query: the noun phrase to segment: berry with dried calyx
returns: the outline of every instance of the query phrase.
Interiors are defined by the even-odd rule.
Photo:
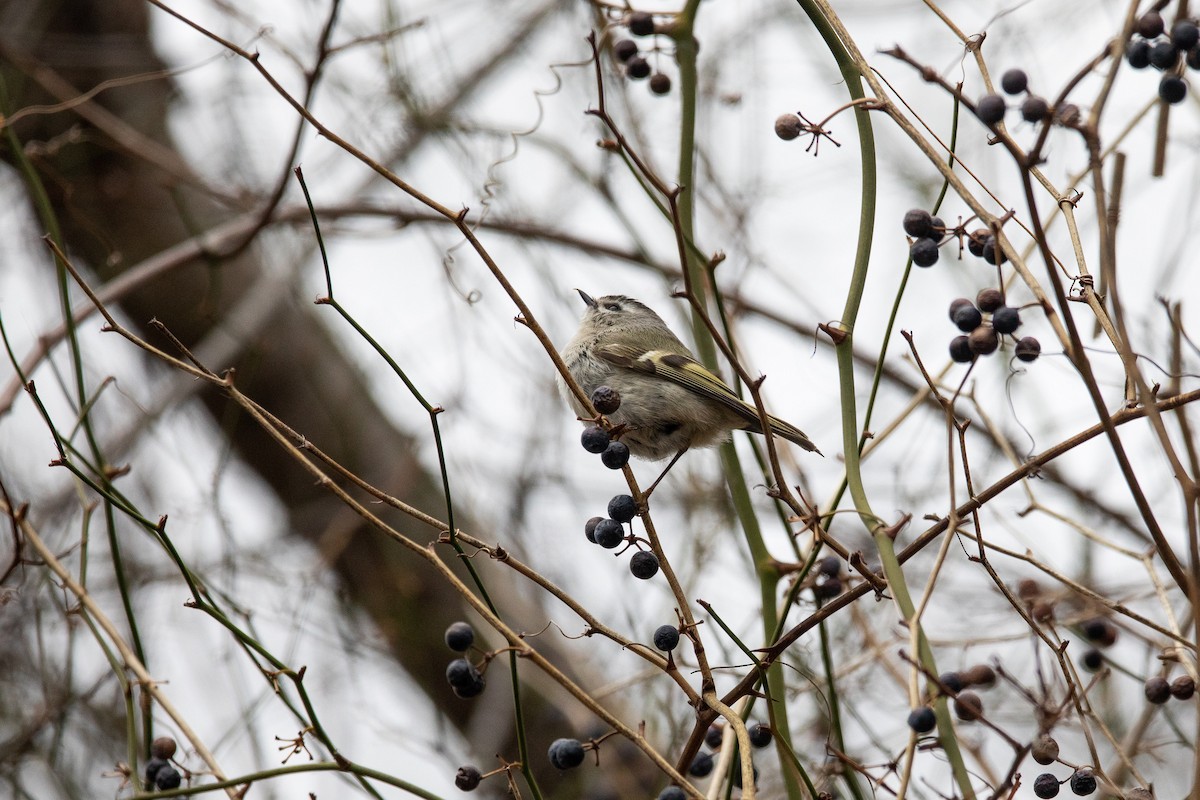
[[[1000,290],[993,288],[985,288],[978,293],[975,302],[980,311],[990,313],[1004,306],[1004,298],[1003,294]]]
[[[626,74],[629,78],[637,80],[643,79],[647,77],[651,74],[651,67],[648,61],[643,57],[639,55],[632,58],[626,63]]]
[[[1028,84],[1028,78],[1026,73],[1020,69],[1014,68],[1006,71],[1001,78],[1001,88],[1006,94],[1013,95],[1017,95],[1026,91]]]
[[[1147,700],[1154,704],[1162,704],[1167,702],[1171,695],[1170,685],[1168,681],[1161,676],[1153,676],[1146,680],[1144,686],[1144,693]]]
[[[608,503],[607,510],[609,517],[621,523],[627,523],[634,519],[638,514],[638,507],[632,496],[626,494],[622,494],[613,497]]]
[[[561,770],[571,769],[577,767],[584,761],[584,749],[582,743],[575,739],[567,738],[561,738],[553,741],[548,750],[548,757],[552,765]]]
[[[630,14],[626,20],[627,26],[632,34],[639,36],[647,36],[655,33],[655,27],[653,16],[648,12],[638,11]]]
[[[903,228],[906,234],[915,238],[932,238],[938,234],[934,229],[934,217],[928,212],[922,209],[910,209],[903,218]]]
[[[990,125],[994,125],[1002,121],[1006,110],[1006,103],[1002,96],[995,94],[988,94],[980,98],[976,106],[976,114],[983,123]]]
[[[1017,358],[1022,361],[1027,362],[1031,362],[1037,359],[1041,353],[1041,348],[1039,340],[1031,336],[1020,338],[1017,343],[1014,351]]]
[[[480,770],[476,767],[472,765],[465,765],[458,768],[455,777],[455,784],[458,789],[465,792],[470,792],[475,790],[480,784],[482,777]]]
[[[983,706],[982,699],[974,691],[961,691],[954,700],[954,710],[959,719],[966,721],[974,721],[979,719],[983,714]]]
[[[653,635],[653,642],[656,648],[664,652],[669,652],[673,650],[678,646],[680,639],[680,634],[678,628],[672,625],[662,625],[656,629]]]
[[[966,335],[961,335],[953,338],[950,343],[949,348],[949,354],[952,360],[957,363],[968,363],[974,360],[975,355],[971,349],[969,337]]]
[[[1035,123],[1041,122],[1049,116],[1050,108],[1048,101],[1041,97],[1031,95],[1022,102],[1021,109],[1021,114],[1023,119],[1028,122]]]
[[[633,40],[627,39],[621,39],[616,42],[613,47],[614,56],[621,62],[626,62],[638,54],[639,49],[637,44]]]
[[[606,385],[601,385],[594,390],[591,395],[591,402],[598,412],[602,414],[611,414],[615,412],[619,409],[621,402],[621,398],[618,391]]]
[[[928,706],[922,706],[911,711],[908,717],[907,722],[908,726],[916,732],[922,734],[930,732],[936,727],[936,716],[932,708]]]
[[[1087,767],[1081,767],[1075,771],[1069,779],[1069,783],[1071,790],[1074,794],[1082,796],[1089,795],[1095,792],[1097,788],[1097,780],[1092,770]]]
[[[989,327],[981,326],[972,331],[968,335],[969,344],[973,353],[977,355],[987,355],[995,351],[999,345],[999,338],[995,330]]]
[[[637,551],[631,558],[629,565],[630,571],[633,576],[641,580],[648,580],[654,577],[658,572],[660,567],[660,563],[657,557],[654,553],[647,551]]]
[[[623,443],[619,441],[612,441],[601,454],[601,461],[607,467],[614,470],[622,469],[629,462],[630,456],[630,452],[627,446]]]
[[[925,268],[933,266],[938,260],[940,253],[937,242],[933,239],[921,237],[914,240],[910,246],[910,257],[914,265]]]
[[[994,311],[992,318],[992,324],[995,331],[1000,334],[1012,334],[1019,327],[1021,323],[1018,310],[1010,307],[1002,307]]]
[[[1039,764],[1044,765],[1048,765],[1055,762],[1058,758],[1060,751],[1057,741],[1048,734],[1042,734],[1032,743],[1030,752],[1033,759]]]
[[[789,113],[778,116],[775,121],[774,128],[776,136],[782,140],[789,141],[797,138],[803,130],[803,123],[796,114]]]
[[[1034,785],[1034,791],[1037,797],[1045,800],[1056,797],[1059,793],[1060,789],[1060,784],[1053,774],[1049,773],[1042,773],[1035,778]]]

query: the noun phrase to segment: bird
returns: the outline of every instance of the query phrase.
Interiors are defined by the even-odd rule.
[[[757,407],[740,399],[722,379],[700,364],[657,313],[638,300],[620,294],[595,298],[576,288],[586,307],[578,331],[560,353],[569,372],[589,397],[601,385],[618,391],[621,405],[608,417],[633,456],[652,461],[673,458],[664,473],[689,449],[711,447],[728,440],[732,429],[763,433]],[[821,453],[807,435],[786,421],[768,415],[769,430],[808,451]],[[559,376],[559,390],[584,424],[591,424],[591,417]]]

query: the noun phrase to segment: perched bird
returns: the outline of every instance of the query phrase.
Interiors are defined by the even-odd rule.
[[[689,448],[714,446],[726,440],[734,429],[763,433],[757,407],[740,399],[721,379],[703,366],[654,311],[635,299],[617,294],[596,299],[577,289],[587,307],[576,335],[561,352],[569,372],[589,396],[602,384],[620,393],[620,406],[608,417],[614,425],[624,426],[619,437],[633,455],[654,461],[673,456],[671,464]],[[770,431],[809,451],[820,452],[803,432],[783,420],[769,416]],[[579,417],[588,416],[560,378],[560,390]]]

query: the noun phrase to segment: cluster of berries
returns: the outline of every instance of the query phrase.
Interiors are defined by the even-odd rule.
[[[636,544],[632,534],[627,538],[625,532],[624,525],[631,522],[638,514],[638,507],[632,496],[624,494],[612,497],[607,506],[608,517],[592,517],[585,525],[585,534],[588,540],[607,549],[615,549],[627,540]],[[632,574],[639,579],[647,580],[656,575],[660,567],[660,563],[655,553],[638,549],[631,557],[629,567]]]
[[[592,425],[585,428],[581,435],[581,444],[588,452],[600,454],[602,462],[607,467],[614,470],[621,469],[628,463],[630,456],[629,448],[622,442],[613,440],[608,431],[597,425]],[[599,386],[591,395],[592,404],[599,413],[607,415],[613,413],[619,409],[621,402],[620,394],[616,390],[606,386]]]
[[[988,288],[979,292],[975,302],[962,297],[951,302],[949,309],[949,318],[963,334],[951,340],[949,350],[952,360],[961,363],[969,363],[979,356],[991,354],[998,349],[1001,336],[1014,334],[1021,324],[1019,310],[1005,305],[1003,295],[998,289]],[[1029,362],[1036,360],[1041,352],[1040,342],[1034,337],[1028,336],[1016,340],[1014,352],[1019,360]],[[990,319],[985,322],[984,313],[990,314]]]
[[[1182,701],[1190,700],[1195,693],[1196,687],[1194,679],[1188,675],[1182,675],[1169,682],[1165,676],[1157,675],[1146,680],[1144,686],[1144,692],[1148,701],[1157,705],[1164,704],[1172,697]]]
[[[1135,34],[1126,47],[1126,61],[1134,69],[1155,68],[1166,73],[1160,80],[1158,91],[1160,99],[1171,104],[1182,102],[1187,95],[1187,86],[1181,75],[1181,59],[1190,69],[1200,69],[1200,28],[1192,20],[1182,20],[1173,25],[1168,35],[1164,36],[1165,23],[1159,11],[1151,10],[1142,15],[1136,22]]]
[[[145,764],[145,775],[147,788],[152,788],[163,791],[179,788],[183,780],[180,773],[170,762],[177,749],[177,742],[172,737],[158,737],[151,743],[151,757]]]
[[[486,682],[480,670],[467,658],[461,657],[449,662],[446,669],[446,677],[455,694],[461,698],[468,699],[480,695],[486,686]],[[464,653],[474,645],[475,633],[469,623],[459,621],[452,624],[446,629],[444,638],[447,645],[453,652]]]
[[[965,236],[967,250],[973,255],[983,259],[986,263],[997,266],[1006,262],[1007,258],[990,228],[979,228],[967,234],[963,225],[949,229],[941,219],[922,209],[910,209],[903,217],[903,229],[911,239],[910,256],[915,266],[926,268],[933,266],[938,261],[940,254],[940,245],[952,238],[960,243],[960,250]]]
[[[964,721],[976,721],[983,716],[983,699],[970,687],[989,688],[996,683],[996,674],[993,668],[985,664],[980,664],[965,670],[944,673],[937,678],[937,686],[931,686],[929,692],[931,696],[947,694],[953,698],[953,707],[958,718]],[[936,726],[936,714],[929,702],[910,711],[907,721],[908,726],[918,734],[930,733]]]
[[[1096,791],[1098,783],[1093,770],[1089,767],[1080,767],[1074,771],[1067,781],[1073,794],[1084,796],[1092,794]],[[1038,775],[1034,781],[1034,792],[1037,797],[1045,799],[1057,797],[1062,783],[1051,773],[1047,772]]]
[[[713,724],[706,733],[705,742],[711,752],[702,750],[694,758],[688,769],[688,775],[699,778],[707,777],[714,768],[714,753],[719,752],[723,745],[725,726],[720,724]],[[760,749],[768,747],[773,742],[773,731],[768,725],[750,720],[746,726],[750,743],[753,748]],[[735,786],[740,789],[742,785],[739,759],[734,769],[733,780]],[[675,787],[669,787],[659,795],[658,800],[675,800],[677,795],[667,793],[673,789],[680,791]],[[758,769],[754,766],[754,779],[758,778]]]
[[[1028,76],[1022,69],[1009,69],[1001,76],[1000,87],[1004,93],[1011,96],[1026,95],[1019,107],[1022,119],[1031,123],[1039,123],[1051,116],[1051,107],[1046,99],[1028,91]],[[987,125],[993,126],[1002,122],[1008,108],[1007,100],[1000,94],[990,93],[983,96],[977,101],[975,111],[977,117]],[[1066,125],[1078,119],[1078,108],[1070,103],[1057,110],[1054,119]]]
[[[639,46],[633,39],[619,39],[613,45],[613,54],[624,66],[625,75],[630,79],[639,80],[649,77],[649,86],[652,93],[659,96],[669,94],[671,87],[671,78],[661,71],[653,71],[649,62],[641,53]],[[634,11],[625,18],[624,23],[632,35],[639,37],[653,36],[656,32],[656,25],[652,14],[644,11]]]

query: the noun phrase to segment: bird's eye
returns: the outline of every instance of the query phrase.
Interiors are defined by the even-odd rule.
[[[618,303],[606,303],[605,306],[606,309],[612,311],[619,311],[621,308]]]

